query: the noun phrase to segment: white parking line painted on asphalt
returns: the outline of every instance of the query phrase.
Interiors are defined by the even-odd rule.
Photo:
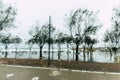
[[[70,70],[73,72],[81,72],[85,73],[83,72],[87,73],[91,73],[104,74],[109,74],[120,75],[120,73],[111,72],[107,72],[97,71],[92,71],[80,70]]]
[[[39,77],[33,77],[32,80],[39,80]]]
[[[6,77],[8,78],[14,76],[14,74],[7,74]]]
[[[120,75],[120,73],[114,72],[108,72],[96,71],[92,71],[80,70],[67,69],[63,69],[57,68],[62,71],[66,71],[79,72],[88,73],[92,73],[105,74],[109,74]],[[25,68],[29,68],[40,69],[44,69],[53,70],[54,68],[41,67],[36,67],[28,66],[24,66],[12,65],[3,65],[1,66],[12,67]]]
[[[53,68],[42,67],[38,67],[26,66],[14,65],[2,65],[8,67],[12,67],[25,68],[29,68],[42,69],[51,69]]]
[[[54,68],[40,67],[38,67],[26,66],[14,65],[3,65],[1,66],[12,67],[25,68],[29,68],[42,69],[52,69],[53,71]],[[60,70],[69,71],[69,69],[63,69],[57,68]]]

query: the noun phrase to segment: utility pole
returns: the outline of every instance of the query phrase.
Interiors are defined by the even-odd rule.
[[[50,46],[51,42],[50,44],[51,31],[51,16],[49,16],[49,38],[48,45],[49,43],[48,51],[49,49],[48,54],[48,67],[50,67]]]

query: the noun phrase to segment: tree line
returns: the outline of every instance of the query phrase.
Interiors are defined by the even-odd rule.
[[[68,32],[56,32],[56,28],[51,21],[45,24],[41,24],[38,22],[36,22],[32,25],[33,27],[31,31],[29,31],[29,33],[31,36],[31,37],[27,42],[28,46],[29,44],[30,53],[28,54],[31,54],[31,51],[34,44],[37,44],[39,47],[39,59],[43,59],[43,55],[42,50],[45,44],[50,44],[52,50],[54,50],[54,45],[57,44],[58,50],[58,60],[62,59],[61,58],[61,45],[64,44],[66,45],[67,51],[67,60],[69,60],[69,47],[73,45],[74,43],[75,47],[73,47],[73,53],[75,56],[75,61],[79,61],[79,54],[82,53],[83,55],[83,61],[86,61],[86,56],[88,59],[88,61],[93,62],[93,52],[95,48],[93,48],[94,46],[94,44],[99,43],[99,41],[98,39],[94,37],[99,30],[102,26],[102,23],[99,22],[98,15],[99,11],[95,12],[88,9],[79,8],[79,9],[72,11],[68,14],[65,15],[65,18],[64,23],[67,24],[63,27],[67,28]],[[0,10],[0,30],[1,32],[0,41],[3,45],[4,44],[6,52],[5,55],[6,59],[8,54],[7,50],[9,45],[9,44],[14,43],[15,45],[16,53],[15,58],[17,55],[17,47],[22,40],[17,34],[15,37],[14,37],[9,34],[8,35],[2,34],[2,30],[3,31],[11,27],[14,27],[15,19],[17,12],[15,8],[11,6],[6,6],[2,4],[2,2],[1,1]],[[104,38],[103,40],[105,44],[105,48],[110,52],[110,61],[113,54],[115,54],[116,55],[118,53],[120,37],[120,8],[118,7],[113,9],[113,14],[111,18],[111,24],[112,28],[107,30],[103,36]],[[54,55],[53,51],[50,53],[48,53],[48,59],[52,54],[52,60]],[[82,51],[78,50],[82,47]]]

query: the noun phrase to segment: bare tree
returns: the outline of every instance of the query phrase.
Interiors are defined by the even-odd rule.
[[[11,6],[7,6],[2,3],[2,1],[0,1],[0,31],[9,27],[15,26],[14,25],[16,12],[16,9],[15,8]]]
[[[94,48],[93,50],[93,45],[97,43],[97,40],[95,39],[91,39],[90,44],[90,62],[93,62],[93,54]]]
[[[61,32],[57,34],[57,39],[56,40],[58,47],[58,59],[60,59],[61,51],[61,44],[66,44],[67,52],[67,60],[69,60],[69,52],[70,54],[69,47],[70,44],[72,40],[73,42],[73,37],[72,37],[69,35],[62,32]]]
[[[26,43],[28,44],[29,48],[29,59],[31,56],[31,52],[32,48],[35,43],[35,39],[33,38],[29,39]]]
[[[88,59],[88,61],[93,62],[93,50],[94,52],[93,45],[98,42],[97,41],[94,37],[93,39],[89,36],[85,36],[85,40],[84,41],[87,46],[88,47],[84,50],[87,51]]]
[[[85,36],[84,41],[86,47],[87,45],[87,47],[86,49],[84,46],[83,51],[88,53],[87,54],[88,62],[90,60],[89,55],[89,53],[90,49],[89,51],[90,43],[91,39],[90,36]],[[85,55],[84,58],[85,59]],[[84,60],[84,61],[85,61],[86,60]]]
[[[113,10],[113,14],[111,19],[112,21],[112,26],[111,30],[108,31],[108,29],[104,35],[104,40],[102,41],[104,41],[106,45],[108,50],[109,50],[110,54],[110,61],[112,58],[113,51],[115,55],[117,54],[119,46],[120,46],[119,43],[120,45],[120,7],[115,8]]]
[[[106,32],[104,35],[104,37],[103,41],[105,42],[105,46],[108,50],[110,53],[110,60],[112,60],[112,56],[113,52],[112,54],[113,41],[112,37],[113,37],[111,33],[107,31]]]
[[[67,50],[67,60],[69,60],[69,52],[70,54],[69,47],[70,43],[73,41],[73,37],[69,36],[71,35],[65,34],[64,37],[63,37],[66,44]]]
[[[113,44],[114,44],[112,49],[114,52],[116,56],[118,49],[118,48],[120,45],[119,46],[120,40],[120,7],[116,8],[113,9],[112,23],[112,28],[113,26],[111,33],[113,35],[110,35],[114,38],[112,38],[113,40]]]
[[[9,5],[5,5],[2,0],[0,2],[0,32],[6,29],[6,28],[15,27],[14,23],[15,21],[16,10],[13,6]],[[6,36],[5,38],[5,35],[3,39],[3,37],[0,37],[1,38],[1,42],[5,45],[5,49],[7,50],[9,42],[10,43],[12,42],[10,41],[9,41],[9,37],[11,36]],[[8,53],[8,52],[6,51],[5,56],[6,58]],[[4,40],[5,40],[5,41],[4,42]]]
[[[34,43],[36,43],[39,47],[40,51],[39,52],[40,56],[39,54],[39,59],[42,59],[42,50],[45,43],[47,43],[47,42],[49,38],[48,34],[49,36],[49,25],[48,24],[42,25],[41,25],[38,23],[37,23],[34,25],[32,26],[36,28],[31,30],[33,31],[30,31],[30,34],[33,35]],[[51,32],[55,30],[53,29],[55,28],[51,27]]]
[[[63,35],[65,35],[61,32],[59,32],[56,37],[57,37],[55,41],[57,43],[58,49],[58,60],[62,59],[61,58],[61,44],[64,43]]]
[[[103,41],[105,42],[106,46],[110,53],[110,61],[112,58],[113,51],[116,56],[118,50],[119,44],[120,33],[117,33],[117,32],[113,30],[113,31],[108,32],[107,30],[106,33],[104,35],[104,40]]]
[[[12,43],[16,44],[15,45],[15,49],[16,51],[15,58],[16,58],[18,53],[17,50],[19,45],[22,41],[23,40],[19,37],[17,36],[12,38]]]
[[[90,35],[95,33],[100,26],[101,28],[101,24],[98,23],[97,14],[99,12],[94,13],[93,11],[89,11],[88,9],[78,9],[75,11],[69,16],[67,21],[69,21],[67,23],[72,36],[76,37],[74,35],[76,34],[77,35],[75,43],[76,45],[76,61],[78,61],[79,57],[78,59],[79,51],[78,50],[80,45],[84,45],[82,44],[85,36]],[[83,54],[85,54],[84,52]]]
[[[48,38],[48,25],[42,25],[41,28],[40,28],[38,33],[34,35],[35,41],[36,44],[39,45],[40,53],[39,51],[40,56],[39,54],[39,59],[42,59],[42,51],[43,47],[46,42],[46,41]]]
[[[5,49],[6,52],[5,53],[5,58],[7,58],[8,52],[8,47],[10,43],[11,45],[12,41],[11,35],[9,35],[2,37],[1,42],[3,45],[4,43]]]

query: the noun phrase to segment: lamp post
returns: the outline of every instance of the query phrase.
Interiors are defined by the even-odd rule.
[[[48,51],[49,49],[48,54],[48,67],[50,67],[50,43],[51,31],[51,16],[49,16],[49,39],[48,44],[49,42]]]

